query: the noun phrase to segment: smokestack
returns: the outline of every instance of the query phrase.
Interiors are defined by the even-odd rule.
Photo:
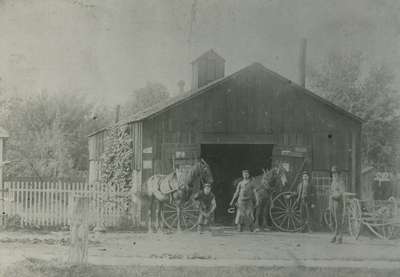
[[[117,105],[116,110],[115,124],[116,123],[120,122],[119,121],[120,113],[120,105]]]
[[[307,39],[303,38],[301,41],[300,53],[299,66],[299,83],[301,86],[305,88],[306,84],[306,59],[307,43]]]
[[[183,80],[180,80],[178,83],[179,90],[179,94],[183,94],[184,93],[184,89],[185,83]]]

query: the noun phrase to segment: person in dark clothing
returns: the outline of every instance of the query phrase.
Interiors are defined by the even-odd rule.
[[[202,191],[195,195],[194,200],[198,201],[199,203],[199,208],[200,212],[198,220],[198,229],[199,233],[203,232],[205,226],[209,227],[211,223],[214,211],[215,211],[216,207],[216,202],[214,194],[211,191],[211,184],[206,184],[205,183]]]
[[[298,186],[297,191],[300,203],[300,207],[301,215],[305,223],[305,228],[304,230],[309,232],[310,234],[312,231],[312,209],[316,206],[314,205],[315,197],[314,188],[311,183],[310,180],[309,173],[305,170],[302,175],[302,181]]]

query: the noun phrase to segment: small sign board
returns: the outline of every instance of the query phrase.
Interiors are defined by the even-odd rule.
[[[183,151],[178,151],[175,153],[175,157],[179,159],[180,158],[185,158],[186,157],[186,153]]]
[[[390,173],[388,172],[377,172],[375,176],[374,180],[380,182],[390,182]]]
[[[298,152],[287,150],[282,150],[281,153],[282,156],[298,157],[304,157],[304,153],[300,152]]]
[[[152,160],[144,160],[143,163],[143,169],[152,169]]]
[[[295,147],[294,150],[295,152],[306,153],[307,152],[307,148],[305,147]]]
[[[143,153],[146,154],[152,154],[152,147],[147,147],[143,149]]]

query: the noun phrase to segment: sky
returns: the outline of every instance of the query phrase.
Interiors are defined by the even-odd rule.
[[[9,93],[25,96],[44,91],[51,93],[72,93],[83,94],[102,103],[114,105],[124,102],[133,90],[144,86],[148,81],[159,82],[165,85],[173,96],[178,90],[177,81],[185,80],[186,88],[190,88],[191,67],[190,62],[209,49],[213,49],[226,59],[226,73],[230,74],[254,62],[260,62],[268,68],[294,81],[298,81],[298,67],[300,40],[304,37],[308,39],[307,64],[319,65],[331,51],[346,54],[361,49],[370,64],[383,62],[393,69],[396,75],[396,86],[400,86],[400,1],[394,0],[196,0],[0,0],[0,88]]]

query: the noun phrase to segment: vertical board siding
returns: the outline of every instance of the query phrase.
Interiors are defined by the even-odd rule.
[[[100,183],[96,182],[91,185],[81,182],[66,182],[58,181],[48,182],[8,181],[4,183],[5,188],[4,199],[2,199],[4,208],[1,212],[9,219],[18,217],[21,226],[47,226],[60,227],[69,225],[70,221],[70,212],[73,205],[72,201],[77,196],[84,196],[89,197],[90,201],[91,224],[94,225],[100,223],[107,227],[114,227],[119,226],[121,217],[125,216],[125,203],[120,191],[111,187],[104,188]],[[138,212],[133,211],[135,215]]]

